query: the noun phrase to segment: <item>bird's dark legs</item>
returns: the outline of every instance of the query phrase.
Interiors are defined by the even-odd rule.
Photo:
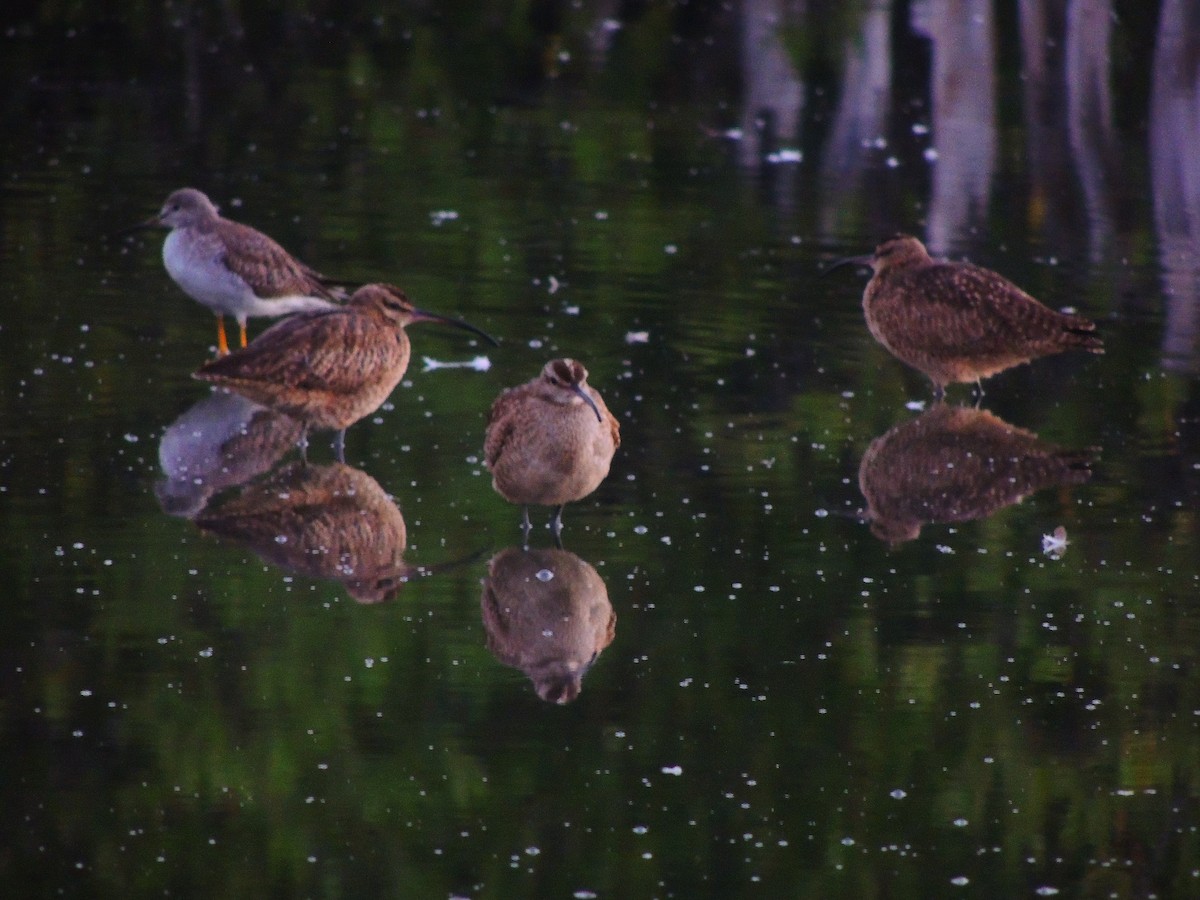
[[[530,522],[527,505],[522,505],[522,522],[523,544],[523,549],[528,549],[529,545],[529,535],[532,527]]]
[[[935,403],[939,403],[943,401],[945,396],[945,386],[939,383],[934,383],[934,387],[933,394]]]
[[[336,432],[334,440],[334,449],[336,462],[345,463],[345,441],[346,429],[341,429]]]
[[[562,514],[564,507],[562,504],[555,507],[551,525],[552,532],[556,543],[559,549],[563,549],[561,536],[562,524]]]

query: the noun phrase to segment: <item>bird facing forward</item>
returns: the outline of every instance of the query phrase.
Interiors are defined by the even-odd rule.
[[[539,376],[522,385],[504,390],[496,399],[489,414],[484,447],[485,462],[493,477],[493,487],[507,501],[523,505],[523,526],[527,539],[529,530],[528,504],[556,507],[551,527],[557,541],[560,537],[562,506],[590,495],[607,475],[620,439],[619,425],[597,391],[587,384],[587,369],[576,360],[563,358],[547,362]]]

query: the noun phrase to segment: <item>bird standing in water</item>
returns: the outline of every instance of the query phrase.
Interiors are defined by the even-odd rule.
[[[849,263],[869,265],[874,273],[863,294],[865,320],[873,337],[898,359],[924,373],[933,381],[936,397],[941,399],[948,384],[978,382],[1008,368],[1075,347],[1102,354],[1103,346],[1092,320],[1051,310],[994,271],[966,263],[934,260],[917,238],[901,234],[879,245],[873,255],[840,260],[827,270]]]
[[[404,328],[418,321],[437,321],[472,331],[495,345],[495,339],[465,322],[414,308],[400,288],[384,284],[370,284],[358,289],[343,306],[299,314],[273,325],[244,348],[206,362],[192,377],[218,384],[263,405],[288,414],[310,429],[337,429],[336,449],[339,461],[343,461],[345,428],[379,408],[404,376],[410,357],[410,342]]]
[[[590,495],[608,474],[612,458],[620,443],[619,424],[607,408],[600,394],[587,384],[587,369],[576,360],[563,358],[548,362],[539,376],[526,384],[504,390],[497,398],[490,411],[484,445],[485,462],[493,477],[493,488],[508,501],[523,505],[523,527],[527,540],[529,531],[528,504],[556,507],[551,526],[556,539],[560,539],[562,506]]]
[[[206,195],[196,189],[186,188],[172,192],[157,215],[125,232],[160,226],[170,229],[163,246],[163,262],[169,274],[185,293],[216,313],[218,326],[218,355],[229,353],[223,316],[232,315],[239,324],[241,347],[247,346],[246,324],[248,316],[277,316],[330,308],[345,297],[345,291],[335,287],[334,283],[292,256],[270,237],[250,227],[221,217],[217,208]]]

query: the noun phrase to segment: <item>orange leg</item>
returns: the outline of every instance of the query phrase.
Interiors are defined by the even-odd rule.
[[[247,332],[246,323],[243,321],[239,321],[240,337],[240,344],[243,349],[247,346]]]
[[[223,318],[223,314],[217,313],[218,335],[218,356],[226,355],[230,352],[227,341]]]

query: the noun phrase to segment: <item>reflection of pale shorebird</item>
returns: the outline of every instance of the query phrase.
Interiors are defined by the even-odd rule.
[[[398,287],[373,283],[358,289],[345,305],[291,317],[273,325],[243,349],[206,362],[193,376],[222,386],[293,417],[310,429],[337,429],[337,458],[342,459],[345,429],[380,407],[403,377],[410,358],[410,342],[404,327],[418,321],[438,321],[469,330],[495,343],[493,338],[464,322],[416,309]]]
[[[964,522],[985,518],[1045,487],[1084,484],[1090,477],[1095,450],[1066,450],[1040,440],[1035,433],[1013,426],[984,410],[937,404],[917,418],[895,427],[872,442],[859,465],[859,486],[867,502],[866,517],[875,536],[893,545],[916,538],[924,524]]]
[[[163,261],[170,276],[187,294],[216,313],[218,325],[218,354],[228,353],[224,315],[234,316],[239,325],[241,347],[247,345],[246,326],[248,316],[276,316],[328,308],[344,297],[344,292],[323,276],[293,257],[270,237],[250,227],[221,217],[216,206],[200,191],[186,187],[170,194],[158,215],[126,231],[161,226],[171,229],[163,245]]]
[[[211,497],[230,487],[242,484],[269,470],[301,437],[304,426],[290,417],[262,406],[242,396],[220,389],[216,389],[179,416],[164,432],[159,444],[159,462],[165,477],[154,489],[165,513],[191,518],[202,510]]]
[[[540,699],[563,705],[577,698],[582,686],[582,679],[601,651],[613,641],[616,618],[604,581],[590,564],[564,549],[507,549],[500,552],[489,562],[488,575],[483,584],[481,607],[488,648],[500,662],[522,670],[531,680]]]
[[[539,376],[528,383],[503,391],[491,407],[485,438],[484,455],[496,491],[509,502],[523,505],[523,526],[529,534],[528,504],[555,506],[552,529],[557,538],[561,531],[562,506],[591,494],[608,474],[611,461],[620,441],[619,424],[606,407],[600,394],[587,384],[587,371],[582,364],[572,359],[555,359],[546,364]]]
[[[870,265],[875,273],[865,288],[863,303],[866,322],[873,337],[898,359],[922,372],[933,381],[936,397],[941,398],[948,383],[978,382],[1008,368],[1074,347],[1102,354],[1102,341],[1093,334],[1096,325],[1082,316],[1065,314],[1049,309],[997,273],[967,263],[934,261],[917,238],[899,235],[879,245],[873,255],[840,260],[826,270],[850,263]]]
[[[374,479],[361,470],[339,463],[321,466],[295,462],[278,470],[265,480],[248,485],[236,495],[204,510],[195,520],[201,528],[245,546],[271,564],[302,575],[336,581],[359,603],[374,603],[393,599],[405,582],[408,570],[402,558],[406,547],[406,523],[397,505]]]

